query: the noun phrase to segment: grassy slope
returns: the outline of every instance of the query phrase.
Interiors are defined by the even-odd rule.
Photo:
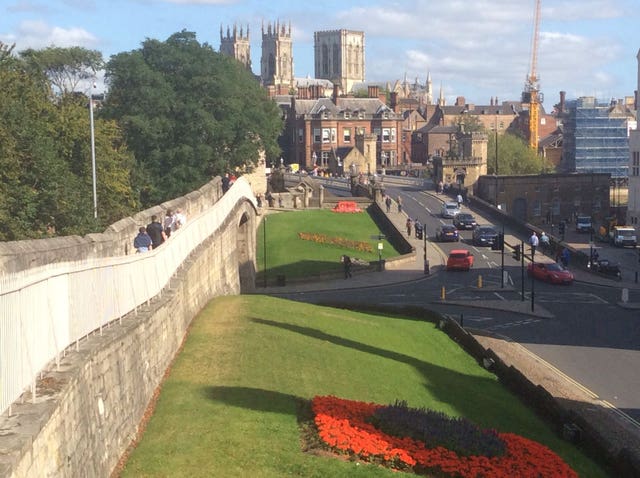
[[[284,274],[288,277],[300,277],[318,272],[341,271],[340,257],[344,254],[368,261],[378,260],[377,239],[372,240],[370,236],[379,234],[379,229],[366,212],[350,214],[333,212],[329,210],[302,210],[268,215],[266,218],[267,268],[270,275]],[[298,232],[303,232],[324,234],[329,237],[334,237],[370,243],[373,251],[368,253],[326,244],[320,244],[298,238]],[[257,264],[259,272],[264,270],[264,221],[260,226],[257,236]],[[399,255],[385,239],[383,243],[383,259]]]
[[[426,406],[454,415],[464,415],[485,426],[518,433],[546,444],[564,457],[583,477],[607,476],[571,446],[559,439],[531,412],[501,386],[494,376],[479,366],[443,333],[431,324],[414,320],[383,317],[309,305],[261,296],[242,296],[217,298],[195,319],[186,344],[165,384],[156,409],[142,441],[129,460],[123,476],[224,476],[279,477],[288,475],[310,477],[391,477],[399,474],[381,468],[302,453],[296,414],[297,402],[319,394],[331,394],[350,399],[388,403],[398,398],[407,400],[410,406]]]

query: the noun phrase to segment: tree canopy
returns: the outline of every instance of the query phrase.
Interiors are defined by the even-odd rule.
[[[137,169],[136,179],[141,192],[141,200],[144,206],[149,206],[197,189],[213,177],[235,169],[251,170],[256,163],[261,152],[265,152],[268,159],[277,158],[280,152],[277,139],[282,129],[282,122],[277,104],[271,101],[250,72],[233,59],[217,53],[208,44],[200,44],[192,32],[183,31],[174,34],[163,42],[151,39],[145,40],[140,49],[116,55],[106,64],[106,79],[110,88],[102,115],[118,121],[123,129],[128,146],[136,157]]]
[[[544,172],[542,159],[528,145],[524,140],[510,133],[505,133],[498,136],[498,175],[505,175],[530,174],[539,174]],[[496,166],[496,134],[489,134],[487,161],[488,174],[495,174]]]

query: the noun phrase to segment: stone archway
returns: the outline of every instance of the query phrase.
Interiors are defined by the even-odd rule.
[[[236,235],[236,249],[238,261],[238,271],[241,293],[250,293],[255,291],[255,277],[256,273],[255,258],[255,231],[256,215],[249,212],[246,207],[239,217]]]

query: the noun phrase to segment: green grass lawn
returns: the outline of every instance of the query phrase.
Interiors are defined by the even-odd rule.
[[[155,412],[138,447],[132,453],[122,476],[186,477],[199,476],[232,477],[397,477],[398,473],[375,466],[346,461],[323,455],[313,455],[302,451],[297,412],[299,403],[316,395],[335,395],[343,398],[387,404],[402,398],[411,406],[432,408],[455,416],[466,416],[480,425],[517,433],[545,444],[561,456],[583,477],[606,477],[605,473],[571,445],[557,437],[546,424],[497,382],[496,377],[481,367],[445,334],[430,323],[408,318],[394,318],[323,307],[255,295],[216,298],[194,320],[183,350],[178,357],[162,389]]]
[[[379,229],[367,212],[357,213],[336,213],[329,210],[302,210],[266,215],[266,250],[267,260],[266,267],[269,277],[284,275],[288,278],[298,278],[326,272],[339,272],[343,269],[339,258],[344,254],[367,261],[375,261],[379,260],[378,249],[378,240],[370,237],[380,233]],[[371,252],[365,252],[345,247],[304,240],[297,237],[300,232],[322,234],[331,238],[339,238],[368,243],[371,247]],[[263,220],[257,235],[257,264],[259,275],[256,282],[259,284],[265,269],[265,221]],[[383,240],[382,258],[385,259],[399,255],[386,240]]]

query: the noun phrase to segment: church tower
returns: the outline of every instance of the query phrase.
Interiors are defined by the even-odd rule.
[[[266,31],[263,23],[262,28],[261,80],[263,85],[269,88],[273,94],[288,94],[290,89],[294,88],[294,71],[291,34],[291,24],[289,23],[288,27],[278,21],[274,24],[268,23]]]
[[[426,99],[425,97],[427,106],[428,105],[432,105],[433,103],[433,87],[430,72],[428,72],[426,84]]]
[[[223,28],[221,24],[220,29],[220,53],[230,56],[234,58],[245,66],[249,70],[251,70],[251,57],[250,52],[249,29],[247,24],[246,35],[245,35],[242,26],[239,31],[239,33],[236,25],[234,24],[232,32],[228,25],[227,27],[226,36],[223,35]]]
[[[343,93],[350,93],[354,85],[365,81],[365,43],[364,32],[344,30],[323,31],[314,33],[314,53],[315,77],[329,80],[338,86]]]

